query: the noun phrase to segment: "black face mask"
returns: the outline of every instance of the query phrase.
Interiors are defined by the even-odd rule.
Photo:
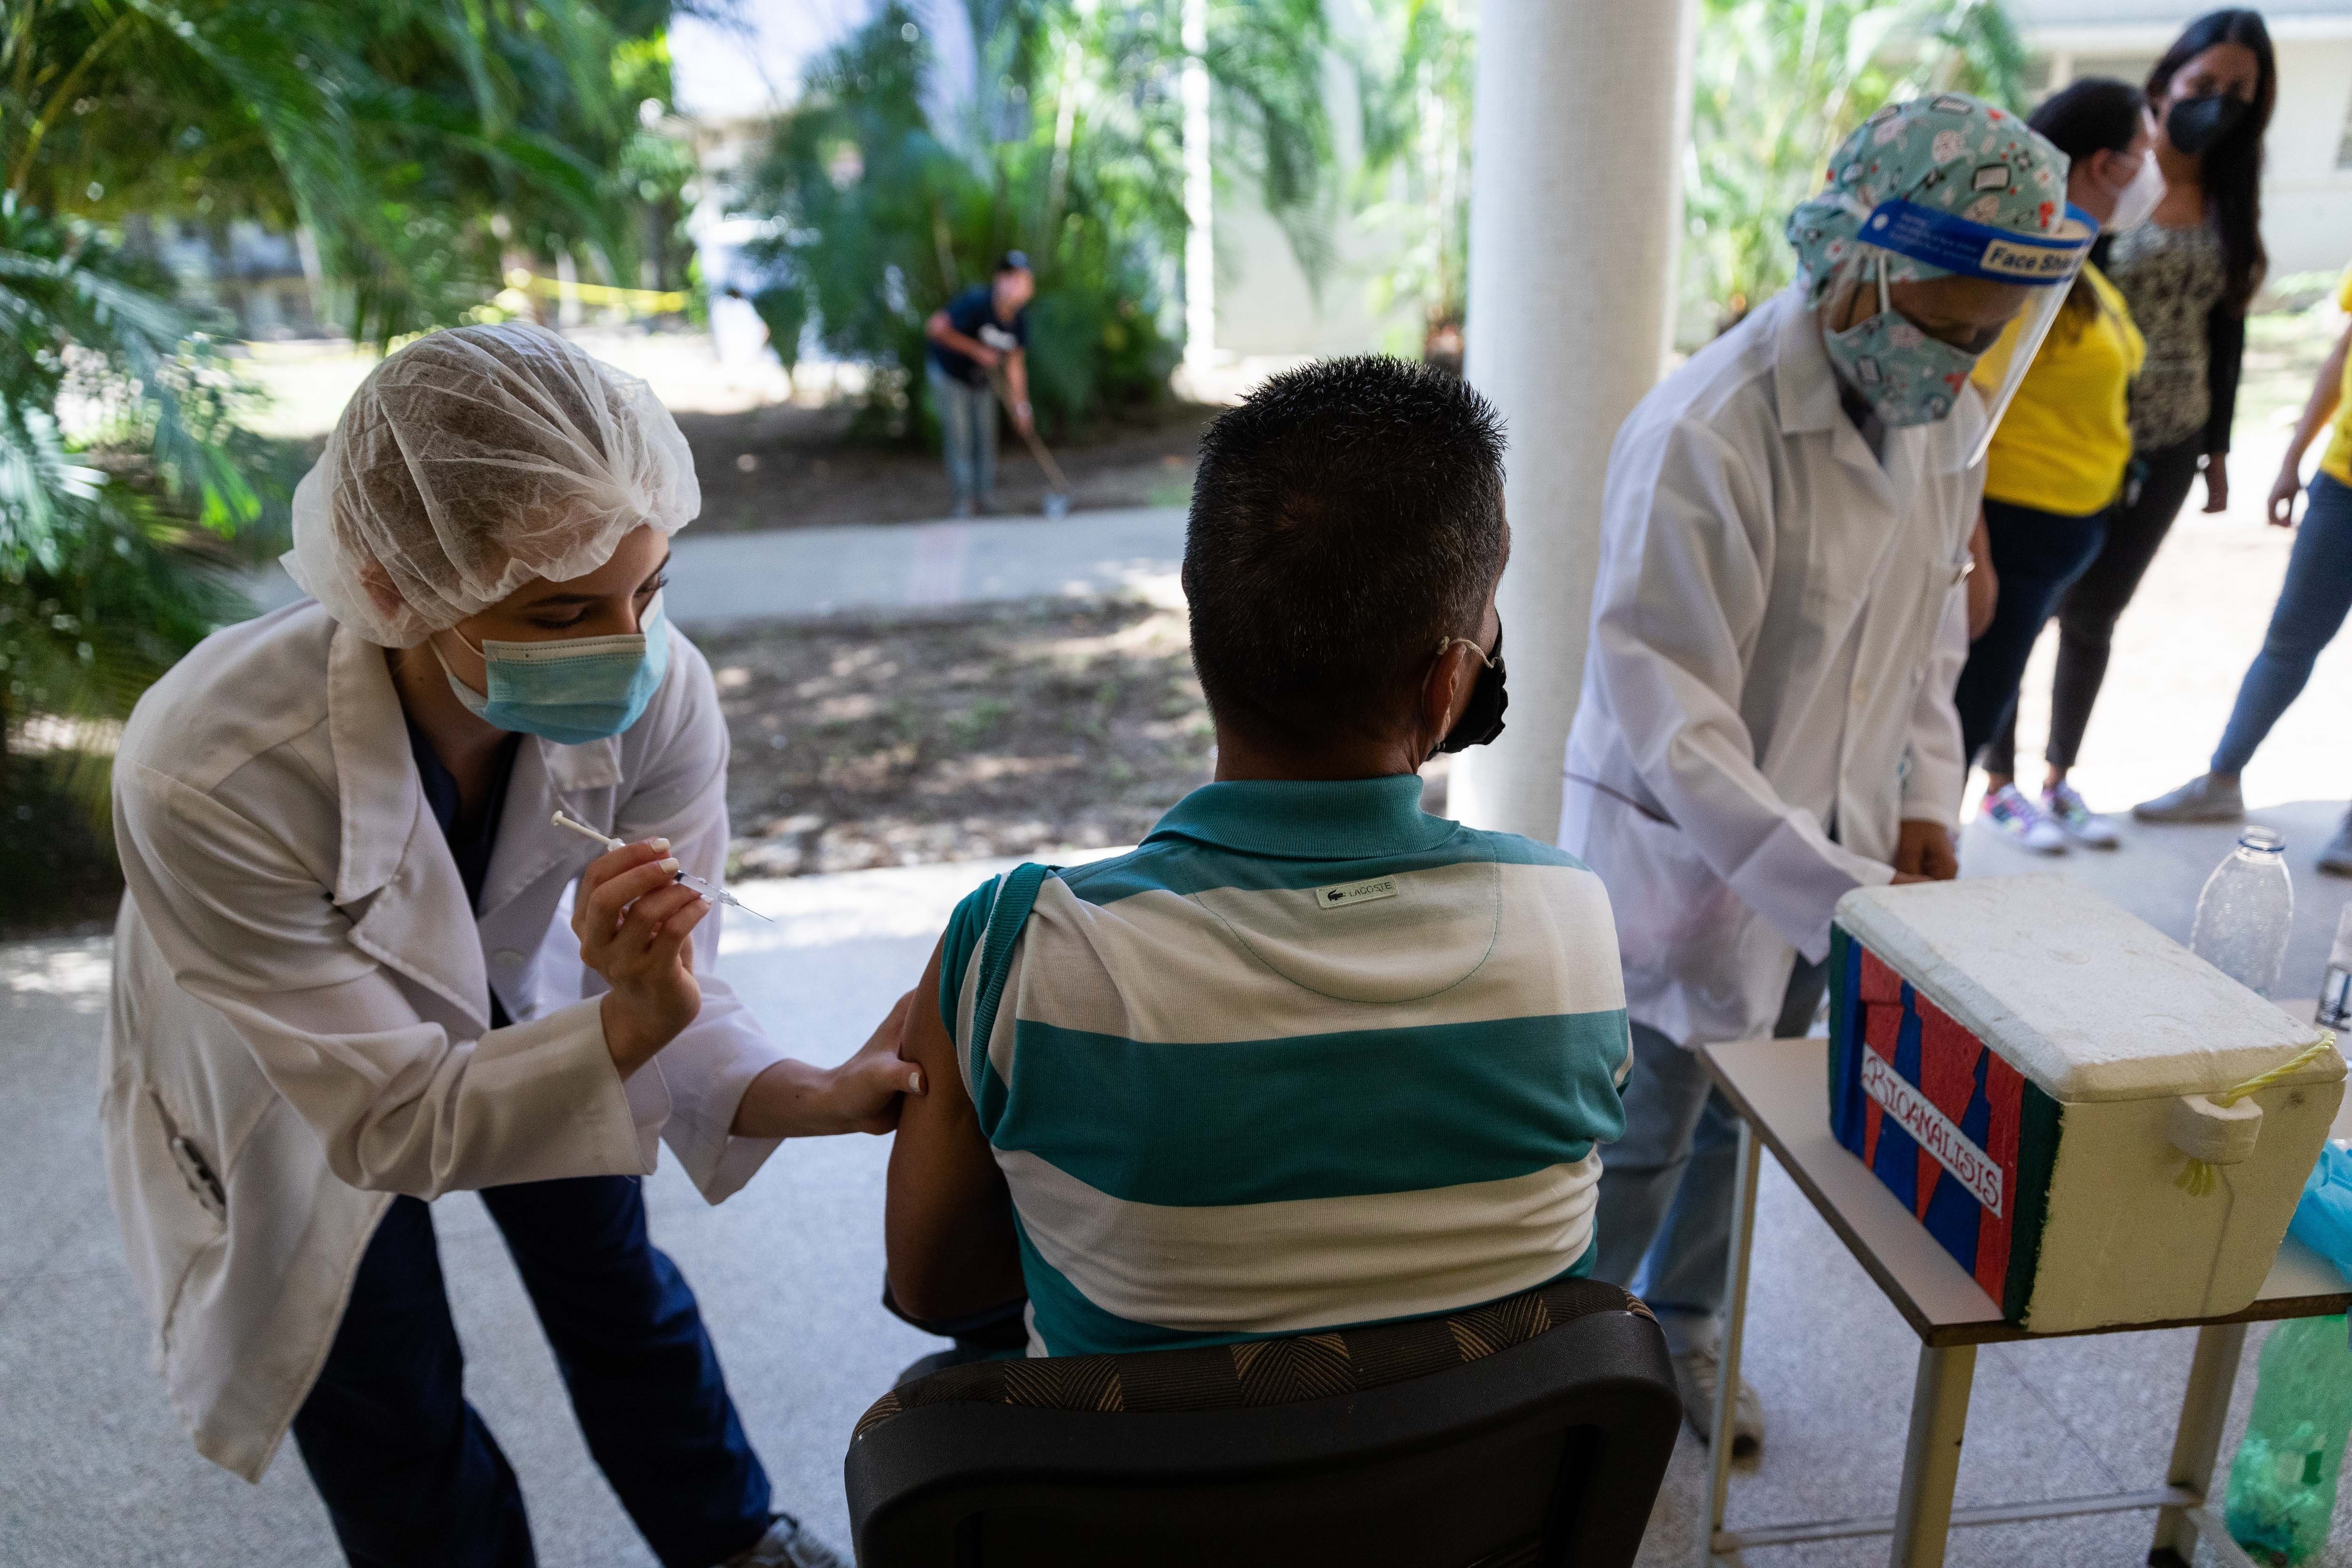
[[[1456,754],[1471,746],[1489,743],[1503,732],[1505,725],[1503,717],[1507,702],[1499,618],[1497,636],[1486,663],[1478,675],[1471,699],[1459,719],[1438,744],[1437,752]]]
[[[2167,112],[2166,126],[2167,135],[2176,150],[2189,156],[2199,156],[2228,134],[2242,119],[2251,107],[2246,101],[2225,93],[2177,100]]]

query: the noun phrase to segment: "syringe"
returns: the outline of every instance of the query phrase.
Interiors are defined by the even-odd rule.
[[[685,885],[714,901],[741,910],[765,921],[772,921],[707,879],[679,869],[674,873],[677,883]],[[625,841],[610,837],[589,825],[579,821],[558,809],[551,818],[553,825],[574,832],[597,843],[609,851],[628,847]]]

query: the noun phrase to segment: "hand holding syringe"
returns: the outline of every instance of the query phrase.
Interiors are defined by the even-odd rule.
[[[677,883],[688,887],[713,901],[741,910],[765,921],[771,920],[705,878],[680,869],[674,873]],[[559,810],[552,816],[553,825],[574,832],[597,843],[608,851],[628,847],[625,841],[612,837]]]

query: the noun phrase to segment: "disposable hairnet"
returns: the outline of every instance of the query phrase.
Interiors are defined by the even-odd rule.
[[[1824,190],[1795,207],[1785,226],[1810,301],[1817,303],[1856,244],[1862,224],[1883,201],[1898,198],[1945,211],[1968,221],[2033,236],[2053,234],[2064,221],[2068,158],[2019,118],[1964,94],[1943,93],[1887,105],[1854,131],[1832,157]],[[1890,280],[1920,280],[1947,275],[1947,269],[1911,257],[1891,256]]]
[[[686,439],[649,387],[542,328],[509,323],[437,331],[385,359],[355,393],[292,500],[293,548],[282,560],[291,577],[339,622],[376,645],[404,648],[488,607],[532,578],[570,579],[594,571],[641,524],[672,534],[699,511],[700,496]]]

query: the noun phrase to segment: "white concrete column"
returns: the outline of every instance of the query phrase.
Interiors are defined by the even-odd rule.
[[[1507,502],[1515,542],[1499,597],[1511,682],[1507,732],[1494,744],[1457,757],[1449,786],[1450,807],[1463,821],[1552,841],[1558,826],[1563,749],[1582,673],[1606,457],[1620,424],[1658,376],[1669,342],[1681,212],[1681,157],[1687,132],[1696,0],[1481,0],[1478,16],[1465,374],[1504,414],[1510,439]]]

